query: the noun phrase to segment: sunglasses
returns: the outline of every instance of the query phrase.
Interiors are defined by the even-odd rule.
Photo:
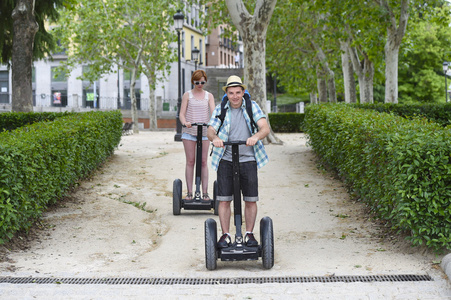
[[[195,86],[196,85],[200,85],[199,84],[203,85],[207,82],[205,81],[194,81]]]

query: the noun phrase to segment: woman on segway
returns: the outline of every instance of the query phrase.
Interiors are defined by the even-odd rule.
[[[194,86],[192,90],[185,92],[183,96],[180,110],[179,119],[183,126],[182,131],[182,140],[184,147],[186,159],[185,173],[187,188],[187,193],[185,201],[193,201],[193,183],[196,154],[196,149],[197,129],[192,127],[191,123],[207,123],[210,119],[211,114],[215,108],[215,104],[213,95],[203,89],[207,81],[207,76],[205,70],[197,70],[192,73],[191,82]],[[208,202],[211,200],[208,194],[208,167],[207,162],[209,145],[210,143],[207,137],[207,129],[203,127],[202,146],[202,166],[201,170],[202,196],[202,201]]]

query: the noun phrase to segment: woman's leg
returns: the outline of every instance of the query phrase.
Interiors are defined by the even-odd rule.
[[[194,141],[189,141],[191,140],[182,139],[185,151],[186,158],[185,175],[186,180],[187,192],[192,195],[193,189],[193,184],[194,170],[195,162],[196,142]]]
[[[209,176],[208,169],[208,155],[210,143],[211,142],[207,140],[202,142],[202,163],[201,174],[202,190],[204,194],[208,193],[208,180]]]

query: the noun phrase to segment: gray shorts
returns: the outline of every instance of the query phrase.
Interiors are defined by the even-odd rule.
[[[243,201],[254,202],[258,201],[258,187],[257,164],[255,161],[253,161],[240,163],[240,188],[243,195]],[[223,160],[221,160],[218,167],[217,176],[218,190],[218,194],[216,198],[219,201],[233,201],[233,167],[232,162]]]

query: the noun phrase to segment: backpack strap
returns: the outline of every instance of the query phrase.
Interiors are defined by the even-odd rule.
[[[226,112],[228,108],[225,107],[225,106],[227,103],[228,99],[226,95],[225,94],[221,102],[221,110],[220,115],[216,115],[215,117],[219,119],[221,123],[220,124],[219,129],[218,127],[217,134],[218,134],[223,124],[225,118]]]
[[[258,127],[256,123],[253,118],[252,103],[252,102],[250,98],[250,94],[245,90],[244,96],[246,108],[247,113],[250,119],[252,133],[253,135],[255,130],[256,131],[258,132]]]

